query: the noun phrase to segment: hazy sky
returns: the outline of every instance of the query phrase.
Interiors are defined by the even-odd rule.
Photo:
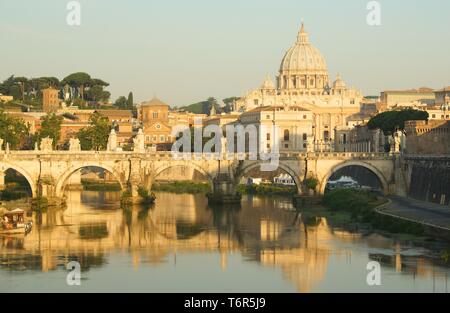
[[[81,0],[81,26],[68,26],[66,22],[66,0],[0,0],[0,80],[6,79],[10,75],[33,77],[42,76],[56,76],[61,79],[71,72],[84,71],[109,82],[113,100],[133,90],[136,102],[149,99],[155,95],[173,105],[183,105],[199,101],[211,96],[221,99],[230,96],[239,96],[259,86],[266,74],[275,77],[285,51],[295,42],[302,17],[312,43],[324,54],[332,79],[339,72],[347,83],[362,90],[365,95],[378,94],[380,90],[426,86],[440,88],[450,84],[450,0],[380,0],[382,11],[382,26],[373,27],[366,24],[367,0],[317,0],[313,1],[291,0],[131,0]]]

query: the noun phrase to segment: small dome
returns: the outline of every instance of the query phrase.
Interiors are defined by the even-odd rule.
[[[344,89],[346,88],[346,84],[345,83],[342,79],[340,75],[338,74],[334,83],[333,84],[333,88],[336,89]]]
[[[143,103],[142,106],[165,106],[169,107],[170,106],[157,98],[155,97],[148,102]]]
[[[280,68],[280,73],[293,74],[327,74],[327,67],[325,59],[318,49],[312,45],[309,41],[308,35],[305,30],[303,23],[301,29],[298,35],[297,42],[288,50],[283,59]]]
[[[261,86],[261,89],[275,89],[275,86],[272,80],[269,75],[268,75]]]

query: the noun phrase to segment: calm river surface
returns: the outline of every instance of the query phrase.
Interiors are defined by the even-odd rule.
[[[147,292],[337,292],[448,292],[449,268],[441,265],[439,260],[430,258],[440,253],[423,247],[403,244],[377,234],[363,235],[331,227],[326,219],[294,212],[289,199],[248,197],[243,199],[241,208],[236,210],[221,210],[209,208],[203,195],[181,195],[157,193],[157,204],[147,210],[137,207],[130,210],[121,210],[119,204],[119,193],[69,191],[67,209],[55,209],[39,215],[34,213],[28,218],[34,221],[33,231],[27,236],[0,237],[0,292],[26,291],[37,292],[98,292],[102,291]],[[381,262],[381,286],[371,287],[367,284],[367,263],[374,260]],[[78,261],[81,265],[81,286],[68,286],[66,264],[71,261]]]

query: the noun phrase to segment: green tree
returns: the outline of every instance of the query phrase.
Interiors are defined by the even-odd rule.
[[[84,150],[95,150],[97,151],[106,149],[109,135],[111,129],[111,125],[107,117],[105,117],[99,113],[95,112],[90,118],[90,125],[84,128],[79,131],[77,136],[80,141],[81,147]]]
[[[225,113],[229,113],[233,111],[233,105],[235,101],[239,99],[238,97],[231,97],[223,99],[223,101],[225,104],[224,111]]]
[[[47,115],[42,118],[41,127],[37,134],[36,138],[39,143],[43,138],[49,137],[53,139],[53,147],[56,148],[61,136],[61,125],[63,121],[63,117],[53,113]]]
[[[102,86],[100,85],[94,85],[86,91],[86,98],[88,98],[90,100],[96,102],[105,100],[104,99],[104,91]]]
[[[9,77],[0,84],[0,93],[4,94],[5,95],[12,95],[11,92],[11,90],[12,86],[16,85],[15,81],[14,80],[14,75],[12,75]]]
[[[28,79],[25,77],[15,77],[14,79],[15,83],[17,83],[19,85],[21,93],[22,99],[22,101],[25,101],[25,91],[27,87]]]
[[[133,93],[131,92],[129,92],[127,102],[127,109],[129,110],[133,110],[134,104]]]
[[[205,101],[204,112],[204,113],[210,115],[213,107],[216,113],[221,113],[221,108],[217,101],[214,97],[210,97]]]
[[[82,100],[84,100],[84,94],[85,88],[91,86],[92,82],[92,80],[89,74],[82,72],[78,72],[69,75],[63,79],[62,83],[64,84],[68,84],[69,86],[77,91]]]
[[[6,143],[9,143],[11,149],[19,149],[28,142],[29,138],[29,127],[23,120],[18,118],[12,117],[0,110],[0,136],[4,141],[3,148],[6,148]]]
[[[120,109],[127,109],[128,104],[127,102],[127,98],[123,96],[121,96],[115,101],[114,106],[115,106]]]
[[[404,130],[405,122],[411,120],[428,120],[429,116],[428,112],[417,110],[409,109],[404,110],[396,111],[389,111],[381,113],[373,117],[368,123],[369,129],[382,129],[385,135],[390,135],[394,133],[397,129]]]
[[[101,93],[100,101],[104,102],[108,102],[111,96],[111,93],[108,91],[103,90],[102,95]]]

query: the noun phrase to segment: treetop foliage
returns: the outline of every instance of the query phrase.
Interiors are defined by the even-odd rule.
[[[410,109],[395,111],[389,111],[381,113],[373,117],[368,123],[369,129],[381,129],[386,135],[393,134],[397,130],[404,130],[405,126],[405,122],[411,120],[428,120],[429,116],[428,112],[418,110]]]

